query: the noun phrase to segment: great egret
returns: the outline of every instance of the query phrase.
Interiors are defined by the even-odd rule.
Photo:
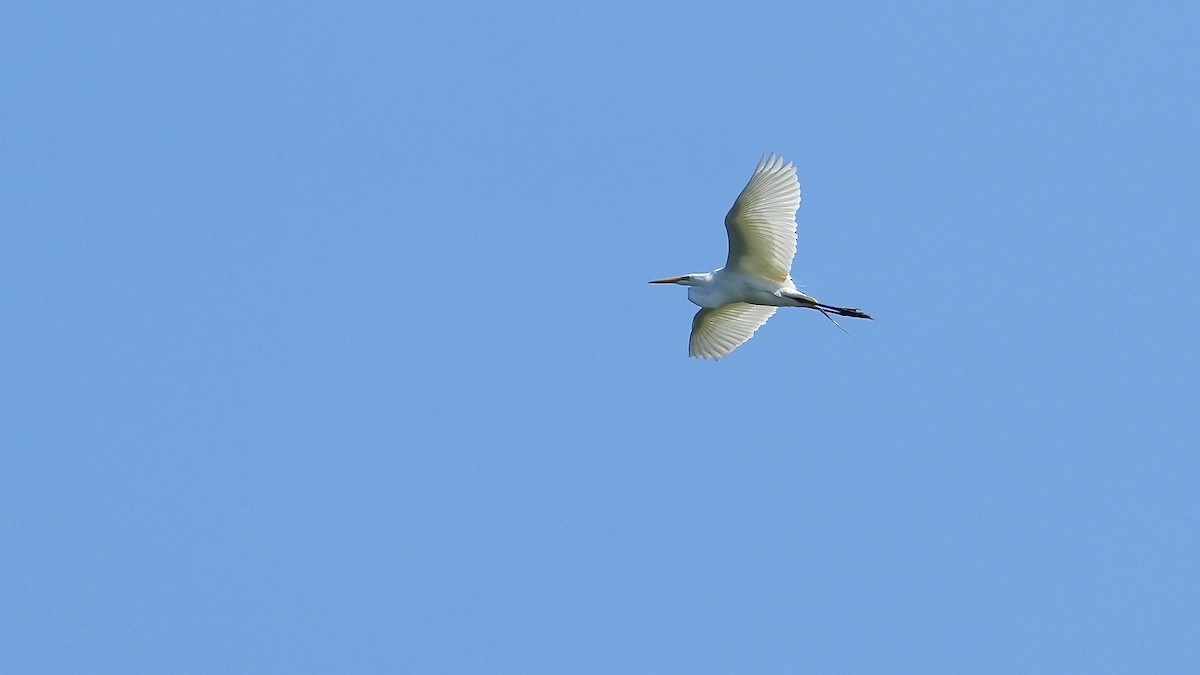
[[[795,215],[800,203],[800,188],[794,164],[773,154],[760,161],[754,173],[725,218],[729,249],[725,266],[710,273],[697,273],[650,281],[655,284],[676,284],[689,286],[688,300],[701,307],[693,319],[689,345],[689,356],[720,359],[748,340],[780,307],[803,307],[818,310],[833,322],[829,314],[866,319],[872,318],[858,309],[825,305],[797,289],[790,275],[797,242]]]

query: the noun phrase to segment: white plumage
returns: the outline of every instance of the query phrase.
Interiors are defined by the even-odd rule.
[[[728,354],[749,339],[774,313],[777,307],[806,307],[820,311],[828,317],[830,313],[867,319],[871,317],[857,309],[825,305],[796,289],[790,273],[797,242],[795,215],[800,203],[800,188],[794,165],[773,154],[760,161],[754,173],[725,218],[729,249],[725,267],[714,271],[656,280],[649,283],[671,283],[689,286],[688,299],[702,308],[693,319],[689,350],[690,356],[718,359]]]
[[[758,305],[741,302],[736,302],[713,309],[703,308],[694,315],[689,343],[689,352],[690,356],[718,359],[727,354],[750,338],[776,311],[776,307]]]
[[[797,226],[795,218],[801,199],[801,192],[794,165],[790,161],[785,165],[782,158],[772,155],[760,161],[753,175],[727,214],[725,220],[729,243],[729,251],[725,269],[753,275],[782,283],[788,281],[797,246]]]

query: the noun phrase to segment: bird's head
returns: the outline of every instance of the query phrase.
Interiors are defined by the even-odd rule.
[[[702,284],[709,280],[711,276],[710,272],[700,274],[689,274],[677,277],[672,277],[654,280],[648,282],[654,284],[676,284],[688,286],[697,286]]]

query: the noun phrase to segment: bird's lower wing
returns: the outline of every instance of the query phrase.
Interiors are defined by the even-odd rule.
[[[728,354],[750,338],[776,311],[777,307],[740,303],[734,303],[715,309],[702,309],[694,316],[689,345],[690,356],[695,357],[718,359]]]

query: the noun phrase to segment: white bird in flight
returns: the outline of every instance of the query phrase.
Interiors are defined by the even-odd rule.
[[[656,284],[676,284],[689,286],[688,300],[701,307],[693,319],[689,345],[690,356],[717,359],[727,355],[750,338],[780,307],[803,307],[818,310],[833,322],[829,314],[866,319],[872,318],[858,309],[825,305],[797,289],[790,275],[797,244],[797,226],[795,218],[800,202],[800,188],[794,165],[773,154],[760,161],[754,173],[725,218],[729,249],[725,266],[710,273],[697,273],[650,281]]]

